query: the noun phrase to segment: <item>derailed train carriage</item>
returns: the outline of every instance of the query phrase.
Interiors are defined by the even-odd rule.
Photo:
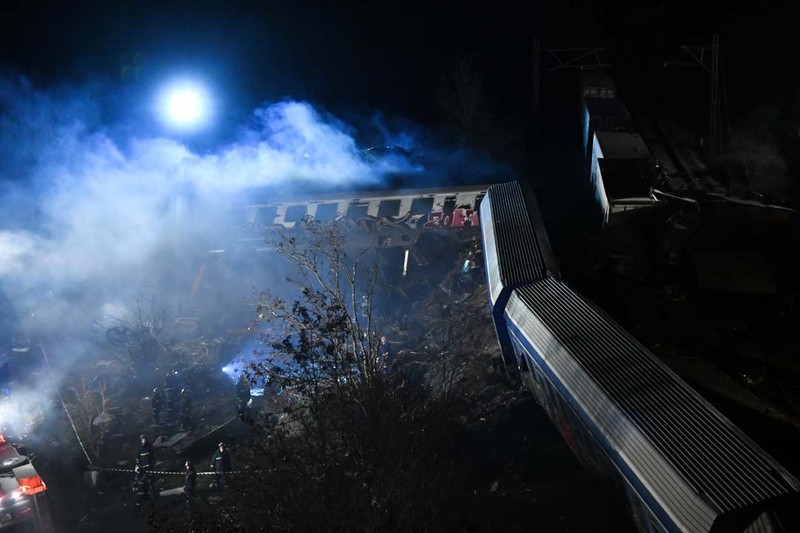
[[[637,527],[643,531],[784,531],[779,512],[800,499],[800,482],[702,397],[600,309],[561,282],[534,196],[515,182],[490,187],[481,205],[481,222],[491,314],[505,360],[536,397],[577,457],[588,467],[613,478],[625,492]]]

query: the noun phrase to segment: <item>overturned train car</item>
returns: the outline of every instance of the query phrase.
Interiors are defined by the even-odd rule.
[[[560,280],[534,196],[515,183],[490,186],[481,206],[481,224],[491,313],[505,360],[533,393],[583,465],[613,478],[626,494],[636,526],[643,531],[785,531],[779,516],[787,507],[800,501],[800,482],[607,315]]]
[[[490,308],[496,333],[503,355],[506,371],[509,376],[516,375],[518,366],[503,315],[512,291],[532,281],[551,277],[558,278],[559,274],[538,207],[531,191],[523,188],[517,182],[490,186],[480,205],[480,217]]]

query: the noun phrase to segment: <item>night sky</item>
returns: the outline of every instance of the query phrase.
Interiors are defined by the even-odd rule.
[[[441,73],[451,67],[456,57],[473,56],[489,80],[487,88],[504,113],[526,104],[530,89],[533,35],[544,35],[544,47],[608,46],[614,50],[618,68],[635,72],[645,62],[657,56],[659,1],[602,3],[597,1],[520,3],[514,2],[309,2],[304,0],[268,2],[107,2],[91,0],[80,2],[19,2],[5,7],[0,22],[0,68],[22,73],[44,86],[65,81],[81,82],[97,78],[119,79],[125,66],[138,69],[137,83],[146,84],[167,73],[183,69],[206,77],[231,110],[248,110],[264,101],[287,97],[305,99],[334,110],[345,108],[359,112],[381,111],[428,123],[438,118],[436,88]],[[696,2],[664,2],[666,43],[708,41],[713,27],[722,33],[729,75],[742,90],[741,100],[770,97],[775,87],[794,78],[796,39],[788,6],[771,2],[750,2],[747,9],[719,2],[719,9],[698,10]]]

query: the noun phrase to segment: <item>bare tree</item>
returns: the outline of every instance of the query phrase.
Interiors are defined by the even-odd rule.
[[[427,380],[433,391],[444,399],[449,399],[452,394],[459,392],[457,385],[469,375],[471,371],[475,371],[480,359],[476,355],[484,339],[481,330],[474,326],[488,319],[475,306],[451,304],[442,306],[431,303],[422,307],[429,310],[424,314],[419,324],[421,331],[425,331],[423,347],[425,358],[423,363],[427,368]]]
[[[485,89],[485,79],[482,73],[476,68],[474,57],[458,57],[451,69],[440,76],[439,94],[440,104],[446,118],[459,129],[467,139],[473,139],[487,124],[491,115]]]
[[[164,337],[169,315],[168,309],[155,296],[135,298],[133,310],[104,323],[95,322],[99,332],[97,340],[98,345],[104,353],[113,357],[127,369],[138,373],[147,373],[158,359],[164,349]]]
[[[521,139],[520,133],[507,118],[498,114],[496,102],[488,88],[486,75],[474,56],[461,56],[456,59],[450,68],[440,73],[438,84],[438,102],[443,118],[455,130],[459,141],[464,142],[472,148],[492,155],[506,161],[518,158]]]
[[[286,259],[297,271],[281,289],[261,293],[258,314],[263,336],[263,357],[247,369],[250,380],[269,379],[283,391],[294,390],[298,399],[289,405],[289,420],[265,440],[258,441],[250,461],[261,470],[238,487],[241,492],[229,509],[244,523],[269,523],[272,530],[295,531],[326,529],[370,531],[436,529],[451,512],[449,482],[455,471],[438,463],[454,442],[453,434],[459,422],[450,405],[439,396],[430,397],[425,390],[404,386],[401,377],[386,372],[380,351],[380,333],[392,326],[375,305],[378,294],[388,290],[381,281],[376,250],[349,248],[346,229],[339,223],[307,220],[302,231],[282,232],[272,243],[278,256]]]
[[[99,375],[92,379],[87,378],[84,374],[80,376],[72,376],[68,382],[66,398],[75,428],[91,457],[99,461],[104,444],[105,435],[113,419],[111,413],[115,405],[113,396],[109,393],[104,375]]]
[[[298,268],[296,277],[287,279],[288,286],[294,288],[295,299],[291,301],[270,291],[261,292],[257,309],[259,318],[267,327],[261,338],[271,354],[255,370],[258,376],[279,380],[283,386],[297,389],[304,393],[319,392],[324,388],[347,388],[356,391],[371,387],[379,375],[382,366],[379,356],[379,332],[387,326],[386,320],[377,314],[374,304],[379,273],[377,256],[373,248],[350,252],[346,244],[346,232],[339,222],[319,222],[307,219],[303,232],[281,233],[274,244],[276,251]]]

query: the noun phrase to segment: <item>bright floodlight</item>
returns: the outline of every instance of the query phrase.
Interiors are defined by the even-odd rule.
[[[205,124],[210,114],[210,104],[208,96],[203,88],[196,83],[183,81],[168,86],[163,92],[160,99],[160,113],[164,121],[171,126],[183,130],[197,129]]]

